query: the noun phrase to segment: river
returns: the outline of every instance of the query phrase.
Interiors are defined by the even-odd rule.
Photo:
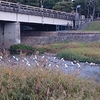
[[[90,79],[92,79],[96,81],[99,81],[100,83],[100,66],[99,64],[91,63],[93,62],[89,63],[88,62],[84,63],[78,62],[72,61],[74,62],[70,61],[65,61],[63,58],[59,59],[54,55],[45,54],[41,55],[37,55],[27,56],[20,58],[18,55],[10,56],[9,59],[4,60],[0,55],[0,65],[6,65],[4,64],[11,65],[15,66],[22,65],[29,67],[34,66],[32,67],[37,67],[41,66],[41,70],[44,67],[50,70],[52,70],[52,68],[56,68],[58,71],[59,69],[62,70],[64,73],[69,74],[74,74],[78,76],[76,77],[81,77],[87,79],[85,78]]]

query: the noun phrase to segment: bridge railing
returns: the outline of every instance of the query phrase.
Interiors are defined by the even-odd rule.
[[[0,1],[0,11],[8,12],[17,13],[25,14],[38,16],[47,17],[60,19],[69,20],[75,20],[75,15],[73,14],[64,12],[53,10],[43,8],[31,6],[25,5],[18,3],[14,3],[10,2]]]

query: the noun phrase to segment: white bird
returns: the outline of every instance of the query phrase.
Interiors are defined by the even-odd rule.
[[[80,68],[80,64],[78,62],[77,64],[78,66],[76,67]]]
[[[73,64],[75,63],[71,62],[72,65],[75,65]]]
[[[36,65],[39,66],[39,63],[35,60]]]
[[[68,68],[68,66],[69,65],[65,64],[65,68]]]
[[[23,59],[27,61],[27,59],[25,58]]]
[[[42,56],[43,59],[45,56]]]
[[[90,64],[86,61],[85,64],[86,65]]]
[[[37,59],[37,56],[35,54],[35,59]]]
[[[56,59],[56,57],[52,58],[55,59]]]
[[[14,59],[17,57],[13,56]]]
[[[90,66],[95,66],[96,64],[92,62],[91,61]]]
[[[56,65],[57,68],[60,68],[58,67],[60,66]]]
[[[30,66],[32,65],[28,62],[26,62],[26,65]]]
[[[47,65],[50,67],[51,65],[52,64]]]
[[[4,57],[0,56],[0,60],[1,59]]]
[[[8,59],[8,62],[10,62],[10,59]]]
[[[24,60],[21,61],[24,62]]]
[[[61,58],[62,61],[65,61],[64,58]]]
[[[16,61],[20,60],[17,58],[16,58],[15,57]]]

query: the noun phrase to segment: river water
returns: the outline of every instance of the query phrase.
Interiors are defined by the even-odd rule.
[[[54,55],[42,54],[44,55],[33,55],[29,57],[30,56],[26,56],[21,58],[17,55],[13,56],[10,56],[9,59],[4,60],[1,56],[0,59],[0,65],[6,65],[4,64],[18,66],[19,64],[19,63],[25,66],[30,67],[32,66],[35,67],[41,66],[41,70],[44,67],[50,70],[55,67],[58,71],[59,69],[62,70],[64,73],[69,74],[74,74],[78,76],[79,77],[90,79],[92,79],[100,82],[100,66],[99,64],[95,64],[91,62],[91,63],[86,62],[86,63],[77,62],[73,61],[74,62],[70,61],[65,61],[63,58],[59,59]]]

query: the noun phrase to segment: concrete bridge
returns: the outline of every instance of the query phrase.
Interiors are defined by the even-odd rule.
[[[49,31],[66,30],[69,26],[71,30],[75,25],[75,15],[70,13],[62,12],[48,9],[36,7],[33,6],[23,5],[19,3],[14,3],[2,1],[0,1],[0,45],[1,47],[4,46],[7,48],[13,44],[16,44],[21,43],[21,29],[25,28],[23,29],[25,30],[29,28],[29,30],[36,31]],[[30,26],[28,27],[23,27],[25,26]]]

